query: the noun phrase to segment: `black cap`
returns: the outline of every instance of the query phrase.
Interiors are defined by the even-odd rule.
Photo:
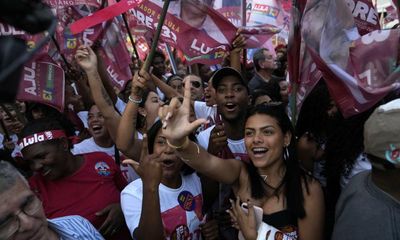
[[[213,87],[216,89],[220,83],[220,82],[224,77],[229,76],[234,76],[238,78],[243,86],[245,86],[248,91],[248,89],[247,82],[245,81],[243,77],[238,71],[233,68],[229,67],[225,67],[216,71],[211,78]]]

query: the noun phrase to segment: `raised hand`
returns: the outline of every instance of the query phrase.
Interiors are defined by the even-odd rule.
[[[223,124],[217,124],[213,129],[211,132],[209,140],[209,143],[207,151],[212,154],[216,156],[228,143],[227,140],[227,136],[226,136]]]
[[[234,227],[240,230],[246,240],[257,239],[257,226],[254,207],[252,203],[249,200],[247,203],[248,208],[245,212],[240,205],[240,199],[238,198],[237,197],[236,201],[230,200],[231,201],[232,209],[227,211],[231,216],[232,222]]]
[[[142,142],[141,161],[139,163],[131,159],[124,160],[123,163],[131,165],[132,167],[141,178],[143,183],[143,187],[148,187],[152,189],[157,189],[161,181],[162,175],[162,167],[160,163],[160,154],[154,154],[148,155],[148,145],[147,136],[148,135],[144,134]]]
[[[77,51],[76,52],[75,57],[76,61],[82,69],[86,71],[86,72],[96,70],[97,72],[97,57],[93,50],[90,47],[81,45],[82,46],[79,46]]]
[[[239,28],[237,32],[236,31],[236,36],[232,42],[232,47],[234,48],[230,51],[233,52],[240,52],[245,46],[247,42],[247,40],[245,36],[241,34],[242,29]]]
[[[163,124],[163,132],[171,144],[176,146],[180,146],[186,141],[186,137],[191,133],[195,131],[200,125],[206,123],[207,119],[198,119],[192,122],[189,121],[190,114],[191,94],[191,86],[190,82],[185,83],[184,99],[182,105],[178,99],[179,98],[173,98],[169,105],[159,108],[159,116]]]
[[[142,90],[146,88],[146,83],[149,81],[151,81],[151,77],[150,76],[147,72],[142,69],[140,72],[136,72],[133,79],[131,89],[131,95],[134,96],[141,96],[141,94]]]

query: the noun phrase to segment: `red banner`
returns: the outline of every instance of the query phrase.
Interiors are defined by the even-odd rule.
[[[67,6],[86,5],[93,6],[98,8],[101,6],[102,0],[44,0],[43,2],[47,4],[52,8],[63,7]]]
[[[360,37],[356,28],[353,17],[342,0],[333,1],[323,0],[315,4],[311,4],[307,6],[306,13],[303,19],[303,27],[302,31],[303,35],[314,61],[323,74],[331,94],[344,116],[349,117],[364,111],[370,108],[385,96],[390,91],[400,87],[400,69],[397,65],[400,29],[382,31],[378,30]],[[316,22],[311,20],[321,16],[325,16],[326,21]],[[330,19],[336,19],[334,22]]]
[[[70,25],[71,32],[74,34],[80,33],[81,32],[88,28],[92,27],[98,24],[102,23],[115,17],[127,11],[132,8],[136,7],[142,0],[123,0],[119,2],[103,9],[98,11],[91,15],[81,19],[77,21]]]
[[[79,45],[83,45],[92,46],[96,41],[100,42],[100,46],[99,51],[106,66],[105,67],[112,84],[119,89],[123,89],[127,81],[131,79],[132,75],[129,66],[131,62],[131,57],[127,49],[124,38],[124,31],[121,30],[122,26],[122,20],[118,18],[114,18],[114,19],[84,30],[84,31],[74,35],[67,26],[74,21],[91,14],[97,9],[93,8],[89,8],[84,5],[79,6],[74,6],[67,9],[63,9],[64,13],[58,12],[64,17],[56,32],[56,38],[61,48],[61,52],[68,61],[69,62],[73,62],[75,53]]]
[[[181,1],[173,1],[170,5],[162,30],[161,36],[161,40],[179,49],[184,53],[187,60],[191,63],[201,62],[207,64],[215,64],[220,63],[226,52],[229,50],[231,41],[235,38],[236,34],[237,28],[223,16],[215,10],[206,5],[198,4],[193,6],[193,3]],[[139,32],[146,33],[145,29],[151,33],[155,31],[158,17],[161,12],[163,2],[158,0],[143,1],[139,6],[134,9],[129,11],[136,18],[129,23]],[[248,45],[249,48],[259,47],[274,34],[279,31],[279,27],[268,27],[264,26],[250,27],[245,29],[242,33],[249,36]],[[197,17],[201,15],[200,22],[198,18],[193,18],[193,13]],[[152,34],[146,36],[150,39]],[[191,36],[189,42],[187,36]]]
[[[359,31],[360,35],[364,35],[375,30],[380,30],[379,17],[377,12],[374,6],[373,5],[371,0],[346,0],[347,5],[352,13],[353,17],[354,17],[355,23]]]
[[[64,72],[62,68],[55,64],[50,62],[41,62],[29,61],[24,67],[17,97],[18,100],[25,101],[29,101],[42,103],[56,108],[61,112],[63,112],[64,104],[64,87],[65,81],[64,76]]]

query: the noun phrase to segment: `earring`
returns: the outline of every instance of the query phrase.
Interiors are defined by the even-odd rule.
[[[284,150],[283,156],[285,161],[288,161],[290,156],[289,153],[288,146],[286,146],[285,145]]]

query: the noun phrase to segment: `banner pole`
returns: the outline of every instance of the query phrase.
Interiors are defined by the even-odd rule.
[[[133,40],[133,36],[130,30],[128,22],[126,18],[126,14],[124,13],[121,14],[121,15],[124,22],[124,25],[127,31],[129,39],[130,39],[134,52],[135,57],[139,62],[139,56],[135,45],[135,41]],[[120,0],[117,0],[117,2],[120,2]]]
[[[174,56],[172,53],[171,49],[168,43],[165,43],[167,52],[169,57],[172,69],[174,74],[177,74],[178,71]]]
[[[242,26],[245,27],[246,27],[247,17],[246,12],[247,2],[248,1],[244,0],[242,2]],[[246,69],[247,63],[247,50],[245,47],[243,50],[243,64],[245,69]]]
[[[163,7],[157,26],[156,32],[154,35],[150,52],[146,59],[142,69],[146,70],[144,71],[149,71],[149,69],[151,65],[157,46],[160,35],[162,28],[168,9],[170,1],[171,0],[165,0],[164,3]]]
[[[122,14],[122,19],[123,17],[124,24],[127,30],[128,35],[132,45],[134,52],[135,57],[139,62],[139,55],[136,47],[135,42],[133,39],[133,37],[129,27],[128,22],[126,18],[126,15],[124,14]]]

